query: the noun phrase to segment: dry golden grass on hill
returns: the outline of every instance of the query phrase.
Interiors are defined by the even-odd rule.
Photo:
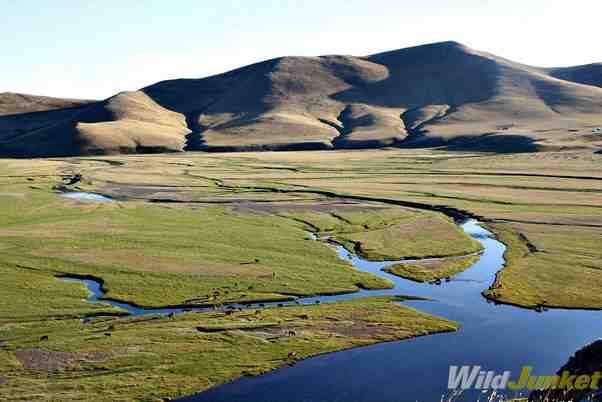
[[[258,63],[212,77],[163,81],[133,92],[125,92],[72,113],[53,111],[0,117],[0,154],[18,156],[46,156],[87,154],[171,152],[187,150],[237,151],[351,148],[371,148],[389,146],[449,146],[455,149],[490,150],[505,152],[584,148],[599,149],[602,145],[602,91],[599,64],[569,68],[547,69],[526,66],[452,42],[442,42],[363,57],[346,56],[284,57]],[[40,110],[38,103],[46,104],[46,110],[74,105],[72,100],[30,102],[30,110]],[[24,102],[21,98],[12,100],[16,105]]]

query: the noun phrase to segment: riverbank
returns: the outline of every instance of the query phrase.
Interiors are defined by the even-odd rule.
[[[423,151],[380,150],[374,151],[223,155],[188,154],[41,160],[34,166],[23,161],[1,161],[0,272],[2,280],[0,323],[1,360],[0,375],[17,369],[24,379],[36,377],[41,387],[50,377],[25,367],[16,357],[14,345],[24,350],[41,349],[66,357],[75,356],[76,371],[61,369],[52,373],[52,379],[62,378],[65,395],[78,396],[67,384],[84,382],[85,387],[131,387],[148,370],[161,365],[161,375],[139,385],[143,391],[178,388],[177,375],[209,379],[188,393],[212,387],[207,395],[237,401],[231,390],[243,390],[247,396],[321,401],[333,393],[388,401],[441,399],[449,364],[466,361],[481,363],[492,369],[514,369],[526,360],[546,372],[557,369],[569,355],[602,333],[597,312],[558,310],[536,312],[499,304],[520,300],[533,309],[542,298],[550,305],[576,308],[602,306],[598,285],[601,176],[594,159],[585,155],[549,154],[504,156]],[[230,374],[218,364],[203,365],[213,347],[237,344],[261,348],[260,358],[269,357],[270,343],[255,341],[245,328],[214,332],[216,339],[202,346],[189,332],[194,326],[176,324],[183,316],[206,313],[182,312],[171,320],[150,314],[132,318],[101,317],[124,311],[108,304],[89,303],[86,287],[55,279],[55,275],[91,275],[104,281],[104,297],[150,308],[168,305],[225,304],[246,300],[260,311],[259,300],[329,294],[338,302],[369,295],[389,296],[407,294],[435,300],[430,302],[404,301],[408,305],[462,324],[460,332],[370,346],[322,356],[258,377],[246,377],[224,388],[214,387]],[[471,224],[470,235],[487,246],[478,263],[439,286],[412,282],[380,272],[386,262],[365,261],[361,255],[377,258],[442,255],[449,244],[463,253],[466,240],[450,220],[436,216],[443,211],[454,213],[468,211],[487,218],[487,225],[502,239],[505,230],[519,241],[507,241],[507,250],[487,232]],[[106,195],[125,202],[100,202],[58,198],[52,188],[76,176],[81,178],[72,189]],[[503,290],[488,303],[480,294],[493,284],[501,267],[504,253],[518,257],[498,275]],[[312,225],[337,235],[339,246],[309,241]],[[135,323],[125,339],[112,334],[109,327],[132,319]],[[26,328],[16,339],[6,339],[17,328]],[[296,390],[295,395],[273,393],[273,389]],[[328,304],[316,298],[311,306],[321,308]],[[427,205],[429,211],[416,214],[416,207]],[[111,350],[108,355],[94,354],[95,349]],[[82,317],[97,316],[84,326]],[[152,328],[151,344],[143,338]],[[135,353],[137,345],[150,349]],[[198,327],[214,330],[208,322]],[[81,349],[68,349],[71,341]]]

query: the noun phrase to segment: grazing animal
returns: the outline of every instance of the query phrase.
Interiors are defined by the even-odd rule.
[[[293,359],[297,357],[297,353],[295,352],[291,352],[288,354],[288,358],[291,359]]]
[[[45,335],[41,337],[40,340],[41,341],[47,341],[49,340],[49,336]]]
[[[176,313],[173,312],[169,313],[167,317],[170,319],[174,319],[175,315],[175,314]]]
[[[67,178],[68,182],[67,185],[72,185],[77,183],[82,180],[82,175],[80,174],[75,174],[75,175],[69,178]]]
[[[261,314],[261,310],[255,310],[255,315],[257,315]]]
[[[103,334],[106,336],[109,337],[111,336],[111,333],[107,333],[109,332]]]
[[[284,307],[284,304],[280,303],[279,302],[278,307]]]
[[[114,325],[110,325],[108,328],[108,331],[113,331],[115,330],[115,326]]]
[[[304,319],[309,319],[309,315],[305,314],[303,314],[299,316],[299,318]]]
[[[292,336],[296,336],[297,334],[296,335],[296,331],[292,330],[289,330],[287,334],[287,336],[292,337]]]
[[[226,316],[230,316],[235,312],[232,310],[226,310],[225,313]]]

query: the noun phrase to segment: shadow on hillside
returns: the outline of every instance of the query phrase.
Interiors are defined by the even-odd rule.
[[[360,103],[380,107],[389,107],[409,109],[433,104],[458,106],[468,103],[477,103],[485,101],[494,96],[499,69],[495,61],[468,52],[456,43],[448,42],[427,46],[421,46],[370,56],[369,61],[386,67],[389,75],[384,79],[373,82],[365,82],[332,95],[332,99],[346,103]]]
[[[534,142],[532,138],[526,136],[514,134],[493,134],[488,134],[473,136],[463,136],[455,138],[450,141],[440,137],[427,137],[423,136],[416,140],[405,143],[403,142],[398,145],[402,148],[414,148],[439,147],[451,151],[469,151],[501,153],[521,153],[536,152],[541,150],[541,146]]]
[[[185,136],[186,140],[184,147],[184,151],[200,151],[205,150],[206,146],[200,131],[193,131]]]

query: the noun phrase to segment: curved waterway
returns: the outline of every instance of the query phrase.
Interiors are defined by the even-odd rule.
[[[463,326],[458,332],[433,335],[401,341],[384,343],[317,356],[255,377],[245,377],[180,400],[188,402],[408,402],[416,401],[427,402],[440,401],[446,391],[450,365],[480,365],[486,370],[504,371],[511,370],[516,377],[523,365],[534,366],[534,374],[554,374],[574,352],[602,336],[602,311],[552,309],[542,313],[507,305],[498,305],[488,302],[480,293],[494,282],[496,272],[503,267],[505,246],[475,220],[469,220],[460,225],[464,231],[483,245],[484,251],[479,261],[467,270],[453,277],[451,281],[436,285],[413,282],[384,272],[382,268],[397,262],[378,262],[368,261],[349,252],[339,245],[334,245],[340,257],[351,261],[356,268],[394,281],[394,288],[383,290],[363,290],[350,294],[303,298],[293,302],[304,304],[341,300],[364,296],[404,294],[429,298],[433,301],[408,301],[403,303],[429,313],[460,322]],[[134,315],[165,313],[208,309],[201,306],[193,308],[143,308],[125,303],[102,299],[104,293],[100,282],[94,280],[70,278],[85,283],[92,292],[90,301],[107,303],[123,309]],[[476,401],[480,396],[475,390],[464,394],[458,401]],[[268,307],[281,303],[264,303]]]
[[[463,327],[457,332],[426,336],[403,341],[383,343],[319,356],[259,376],[242,378],[180,400],[190,402],[284,402],[386,402],[439,401],[446,392],[450,365],[479,365],[488,370],[504,371],[511,370],[516,377],[524,364],[534,366],[534,374],[554,374],[575,351],[599,338],[602,334],[602,312],[593,311],[553,309],[542,313],[506,305],[498,305],[488,302],[480,293],[494,281],[496,272],[503,267],[505,246],[473,219],[462,224],[463,230],[484,245],[484,251],[479,261],[470,268],[438,286],[410,281],[383,272],[382,268],[393,262],[368,262],[338,246],[337,251],[342,258],[347,258],[359,269],[392,280],[395,284],[394,289],[360,292],[352,294],[328,297],[329,301],[369,295],[391,295],[402,294],[427,297],[434,301],[403,302],[423,311],[458,321]],[[480,395],[473,391],[465,393],[459,400],[475,402]]]

